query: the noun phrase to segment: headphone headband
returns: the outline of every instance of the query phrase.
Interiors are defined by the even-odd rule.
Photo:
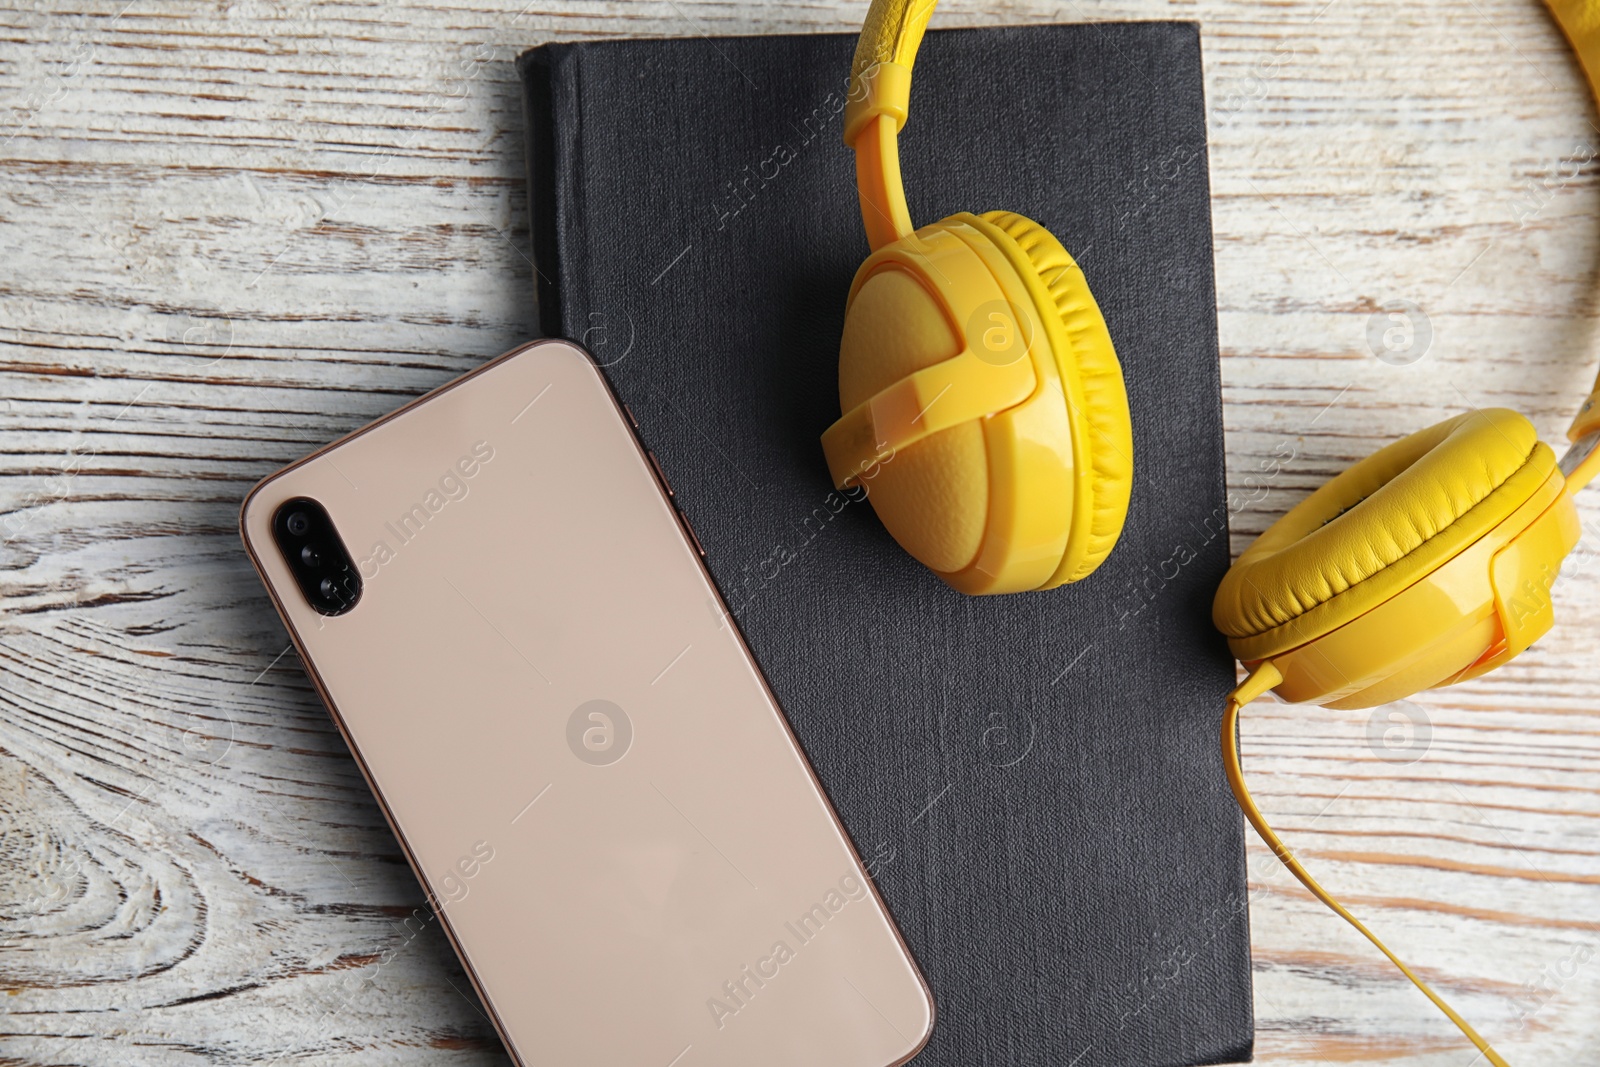
[[[1600,104],[1600,0],[1545,0],[1577,57],[1596,101]],[[1567,432],[1572,446],[1559,464],[1574,490],[1586,484],[1600,473],[1600,396],[1600,376],[1584,402]]]
[[[866,17],[854,57],[852,75],[858,77],[872,67],[882,63],[895,63],[910,69],[937,0],[874,0]]]
[[[914,232],[901,178],[896,137],[907,120],[912,66],[937,0],[873,0],[854,56],[845,117],[844,141],[856,150],[858,194],[869,243],[874,251]]]
[[[864,228],[874,251],[914,232],[900,171],[897,136],[907,120],[912,66],[937,0],[873,0],[854,54],[843,139],[856,153],[857,183]],[[1578,58],[1596,100],[1600,102],[1600,0],[1545,0]],[[1595,387],[1582,405],[1567,434],[1573,446],[1560,465],[1574,489],[1600,475],[1600,380],[1597,376]]]

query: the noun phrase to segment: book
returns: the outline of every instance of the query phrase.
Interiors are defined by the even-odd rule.
[[[1235,667],[1209,613],[1229,552],[1200,41],[1193,23],[1153,22],[930,32],[920,52],[901,154],[912,217],[922,225],[958,211],[1015,210],[1045,225],[1075,254],[1093,286],[1122,360],[1133,416],[1136,474],[1127,526],[1112,557],[1087,580],[1049,592],[973,599],[954,592],[891,541],[860,493],[833,490],[817,438],[840,413],[835,369],[847,291],[867,248],[841,128],[854,37],[814,35],[551,44],[523,54],[532,233],[541,330],[585,344],[637,421],[706,552],[706,563],[932,987],[939,1017],[919,1066],[1162,1067],[1249,1059],[1253,1032],[1242,820],[1224,781],[1217,730]]]

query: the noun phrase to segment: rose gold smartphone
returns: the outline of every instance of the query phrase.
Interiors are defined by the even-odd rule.
[[[927,988],[727,612],[655,468],[590,358],[570,342],[544,341],[522,347],[262,481],[245,500],[240,520],[246,549],[514,1059],[523,1065],[885,1067],[909,1060],[927,1040],[934,1012]]]

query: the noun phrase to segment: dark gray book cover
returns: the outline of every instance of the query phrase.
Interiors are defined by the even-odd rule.
[[[1050,592],[972,599],[951,591],[897,548],[858,494],[833,492],[817,437],[839,414],[835,372],[846,293],[866,247],[841,126],[853,37],[820,35],[546,45],[524,55],[533,233],[542,329],[586,344],[638,421],[707,553],[707,563],[934,991],[939,1021],[919,1064],[940,1067],[1182,1065],[1248,1059],[1253,1035],[1242,821],[1223,778],[1217,731],[1234,664],[1210,620],[1210,598],[1229,561],[1200,41],[1194,24],[1136,23],[930,32],[919,55],[902,159],[913,218],[923,225],[960,210],[1012,209],[1048,226],[1081,261],[1105,314],[1123,364],[1133,413],[1137,476],[1127,526],[1115,553],[1089,580]]]

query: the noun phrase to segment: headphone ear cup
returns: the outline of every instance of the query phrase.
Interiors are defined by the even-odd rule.
[[[1046,589],[1086,577],[1106,558],[1120,533],[1130,497],[1132,469],[1131,425],[1121,374],[1108,332],[1080,270],[1052,235],[1020,216],[997,212],[984,219],[964,212],[881,248],[858,271],[847,309],[839,362],[841,418],[822,438],[836,485],[860,484],[886,528],[905,549],[959,591],[980,594]],[[997,350],[992,339],[1009,316],[1008,342]]]
[[[1014,212],[990,211],[979,217],[994,226],[1024,254],[1045,291],[1049,305],[1039,308],[1040,313],[1054,315],[1060,322],[1065,343],[1052,346],[1074,428],[1074,448],[1083,447],[1074,459],[1088,474],[1089,507],[1073,521],[1085,524],[1080,548],[1071,547],[1051,586],[1086,578],[1107,558],[1120,536],[1129,506],[1133,477],[1133,448],[1130,411],[1122,371],[1110,334],[1082,270],[1056,237],[1036,222]]]
[[[1240,660],[1253,663],[1315,641],[1392,599],[1455,558],[1530,501],[1556,474],[1555,456],[1525,417],[1507,409],[1483,409],[1453,418],[1386,446],[1337,476],[1283,516],[1242,554],[1220,584],[1213,606],[1213,619]],[[1412,683],[1408,693],[1437,684],[1472,663],[1470,657],[1450,670],[1432,663],[1439,676]],[[1403,643],[1409,635],[1395,632],[1390,640]]]
[[[865,486],[880,521],[897,542],[917,560],[937,572],[956,572],[967,566],[979,552],[986,529],[990,488],[987,449],[982,426],[972,422],[950,427],[894,455],[879,466]],[[845,411],[910,374],[957,355],[964,345],[933,294],[907,270],[889,269],[873,272],[856,292],[847,312],[840,348],[839,389]]]

